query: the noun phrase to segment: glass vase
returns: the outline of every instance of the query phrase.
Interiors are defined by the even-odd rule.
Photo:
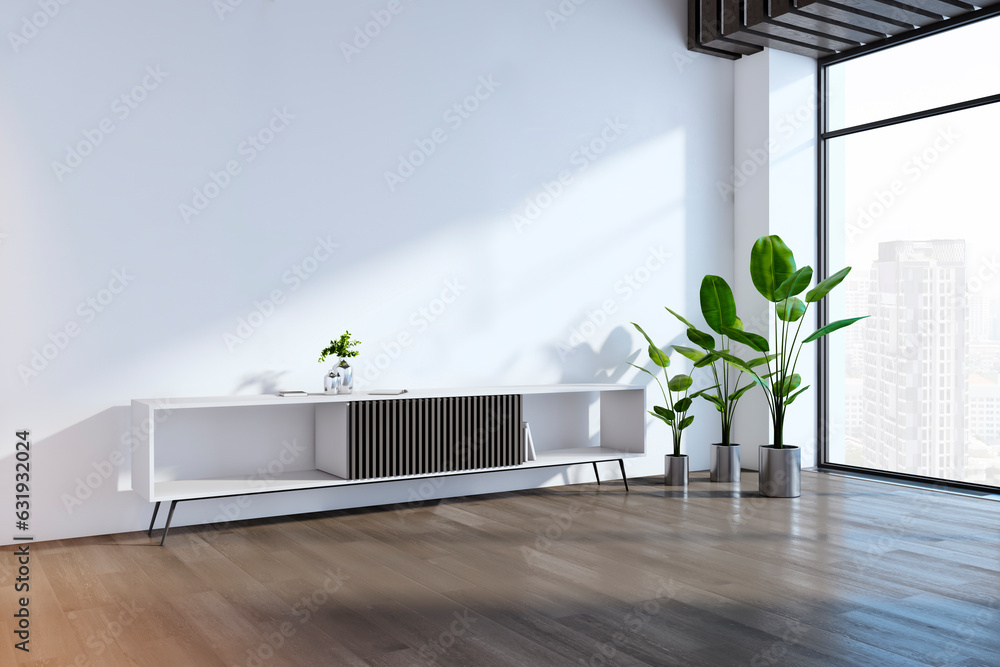
[[[342,386],[343,378],[341,374],[341,369],[335,364],[324,377],[324,394],[337,394]]]
[[[341,358],[335,368],[339,372],[341,380],[336,393],[345,394],[351,394],[353,390],[353,375],[354,369],[348,362],[346,358]]]

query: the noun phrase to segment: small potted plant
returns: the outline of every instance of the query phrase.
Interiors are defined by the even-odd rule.
[[[350,394],[353,390],[353,369],[346,360],[355,357],[360,353],[354,348],[360,345],[360,341],[352,339],[350,332],[346,331],[336,340],[331,340],[329,346],[322,350],[318,362],[322,363],[329,357],[335,357],[338,361],[324,377],[324,393],[331,394]]]
[[[801,450],[784,442],[784,425],[788,408],[809,386],[803,387],[801,375],[796,372],[797,362],[803,345],[852,324],[866,316],[843,319],[825,325],[800,340],[799,336],[809,305],[820,301],[848,275],[852,267],[846,267],[822,281],[806,293],[804,301],[797,296],[807,289],[814,271],[808,266],[797,268],[793,253],[778,235],[759,237],[751,250],[750,269],[752,282],[760,294],[773,304],[775,351],[770,356],[767,338],[733,327],[723,327],[723,332],[733,340],[740,342],[765,355],[766,374],[760,375],[749,364],[726,352],[717,353],[737,369],[749,374],[764,391],[772,421],[774,443],[759,448],[760,494],[771,497],[798,497],[800,492]]]
[[[687,416],[687,411],[691,408],[693,396],[688,396],[688,391],[693,383],[690,376],[683,374],[676,375],[671,379],[665,369],[667,384],[666,390],[655,374],[645,368],[629,363],[635,368],[653,377],[661,390],[666,406],[656,406],[648,413],[664,422],[671,428],[673,443],[673,455],[665,455],[665,482],[667,486],[687,486],[689,470],[688,456],[681,454],[682,433],[694,420],[694,416]],[[656,366],[666,369],[670,364],[669,356],[655,345],[643,329],[633,321],[633,325],[641,333],[648,343],[648,355]]]
[[[687,338],[701,350],[675,345],[675,350],[692,361],[695,368],[709,367],[715,384],[697,393],[713,405],[720,414],[721,428],[721,442],[712,444],[710,450],[710,482],[739,482],[741,468],[740,445],[732,442],[731,437],[735,411],[740,398],[755,385],[752,380],[742,384],[744,372],[731,366],[717,351],[725,351],[731,354],[731,339],[725,332],[726,328],[742,329],[742,322],[738,317],[732,290],[726,281],[718,276],[708,275],[703,278],[700,290],[700,304],[703,317],[710,328],[720,336],[718,344],[714,336],[698,329],[684,317],[667,307],[669,312],[687,326]],[[752,368],[762,365],[768,360],[765,356],[744,363]]]

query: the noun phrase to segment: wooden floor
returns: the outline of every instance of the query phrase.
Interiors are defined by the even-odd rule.
[[[234,524],[230,530],[176,529],[161,549],[142,532],[31,545],[31,654],[12,649],[15,561],[8,546],[0,557],[1,664],[62,665],[462,665],[927,665],[1000,666],[1000,503],[816,473],[804,473],[801,499],[757,498],[755,473],[744,472],[742,485],[709,483],[706,473],[694,473],[687,494],[667,489],[659,478],[635,479],[626,495],[619,481],[459,499],[416,506],[349,511]]]

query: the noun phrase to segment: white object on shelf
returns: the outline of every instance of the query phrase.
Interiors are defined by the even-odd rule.
[[[525,443],[525,458],[528,462],[536,460],[536,455],[530,429],[529,423],[525,421],[523,424]]]

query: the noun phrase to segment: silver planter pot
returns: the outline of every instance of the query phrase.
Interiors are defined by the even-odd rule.
[[[763,497],[793,498],[801,496],[801,451],[798,447],[788,446],[778,448],[773,445],[767,445],[759,447],[759,491]]]
[[[736,444],[727,446],[713,442],[710,448],[710,482],[739,482],[741,469],[740,454],[740,445]]]
[[[686,455],[675,456],[671,455],[665,455],[665,485],[670,486],[687,486],[689,469],[688,456]]]
[[[353,390],[353,378],[354,370],[352,366],[348,364],[347,360],[342,358],[337,365],[337,367],[340,372],[341,378],[341,383],[336,393],[343,394],[351,394]]]
[[[354,369],[350,365],[345,358],[340,358],[337,364],[334,365],[324,378],[324,393],[329,394],[351,394],[353,390],[353,375]]]

